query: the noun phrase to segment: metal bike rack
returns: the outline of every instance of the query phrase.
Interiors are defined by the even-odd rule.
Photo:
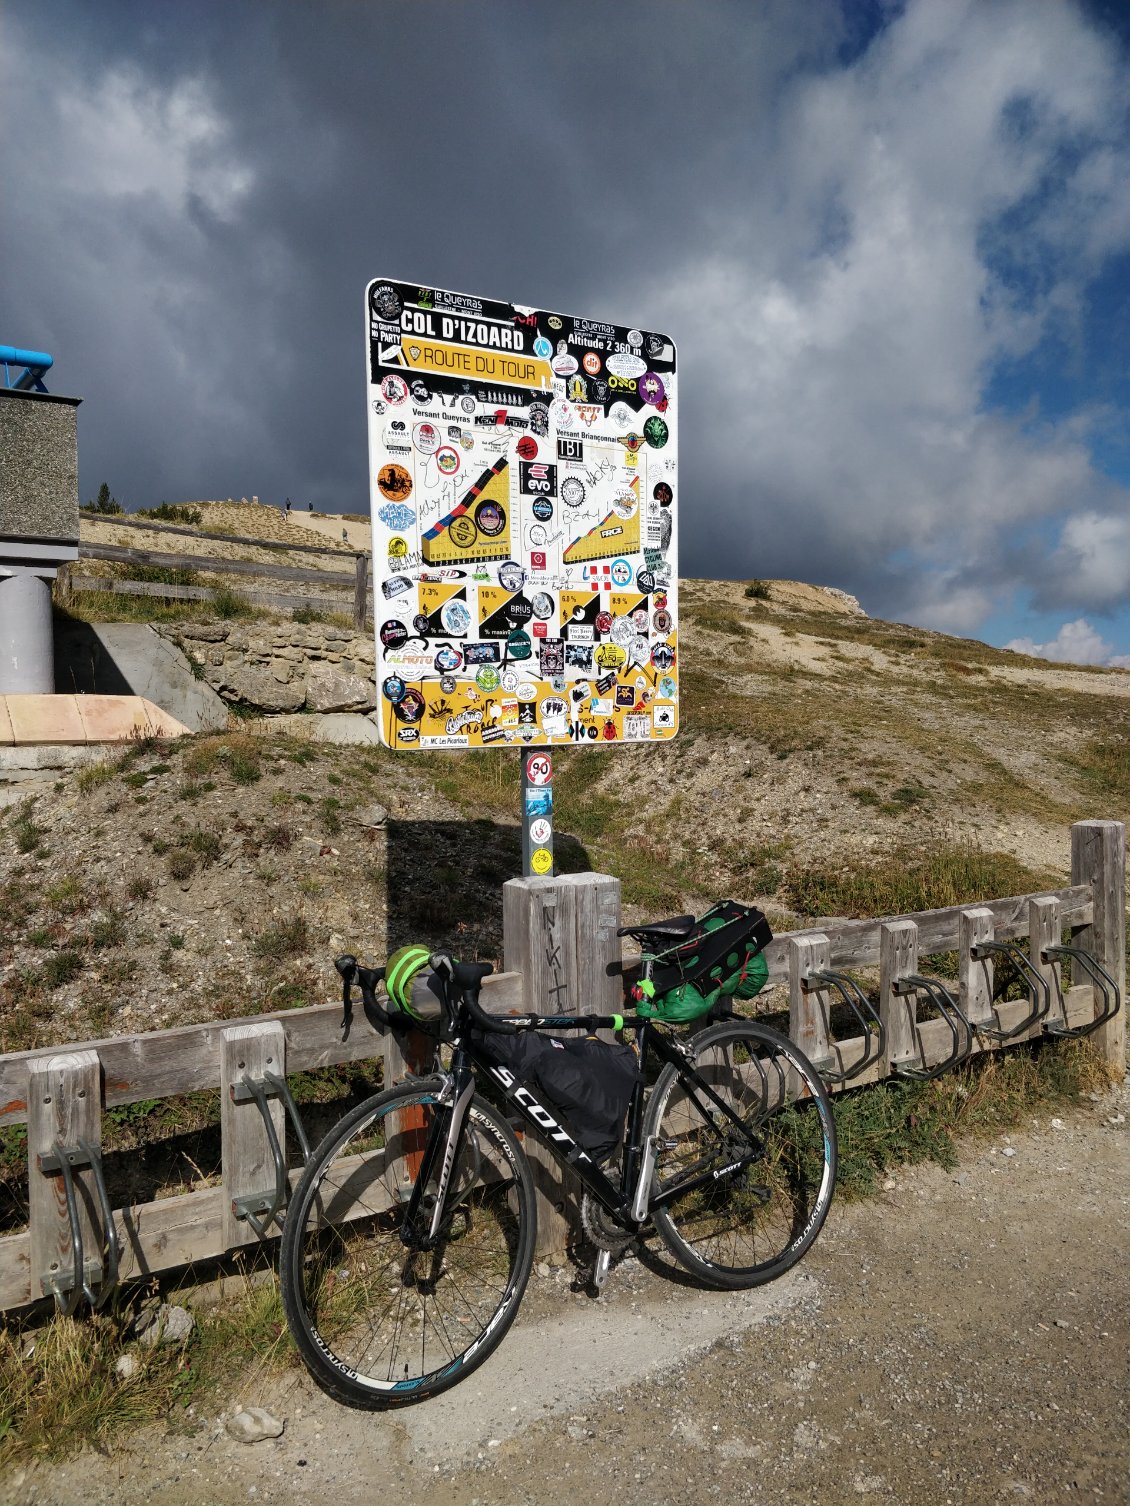
[[[1119,1012],[1121,1004],[1120,990],[1116,981],[1103,965],[1088,952],[1074,946],[1054,945],[1045,948],[1041,954],[1042,960],[1049,961],[1058,958],[1066,958],[1078,963],[1090,977],[1101,993],[1103,1001],[1101,1009],[1092,1021],[1075,1027],[1053,1023],[1045,1026],[1048,1034],[1070,1038],[1081,1038],[1088,1035]]]
[[[836,1057],[830,1055],[812,1063],[822,1076],[830,1083],[842,1084],[856,1077],[885,1053],[886,1033],[879,1015],[859,986],[849,975],[828,969],[811,969],[801,978],[801,987],[808,992],[826,985],[834,988],[857,1021],[865,1043],[864,1055],[848,1069],[836,1069],[831,1066]],[[837,1043],[829,1037],[829,1043],[834,1049]]]
[[[275,1185],[272,1191],[252,1194],[235,1199],[233,1205],[236,1218],[247,1222],[260,1238],[268,1237],[271,1224],[276,1221],[287,1200],[289,1188],[286,1161],[270,1112],[269,1100],[273,1097],[282,1101],[300,1147],[304,1164],[309,1160],[310,1146],[296,1103],[284,1078],[274,1072],[265,1072],[258,1078],[244,1076],[231,1089],[233,1102],[238,1104],[254,1101],[263,1121],[275,1174]]]
[[[983,941],[975,944],[969,951],[973,960],[983,960],[991,955],[998,954],[1007,957],[1024,976],[1031,988],[1031,1011],[1010,1029],[1006,1030],[979,1022],[973,1028],[979,1033],[998,1041],[1006,1041],[1014,1038],[1045,1018],[1050,1009],[1051,995],[1049,983],[1033,964],[1021,946],[1015,941]]]
[[[959,1065],[972,1053],[974,1042],[974,1027],[951,994],[939,980],[916,974],[904,974],[893,981],[892,990],[899,997],[918,991],[924,992],[951,1032],[953,1043],[951,1053],[933,1066],[916,1065],[912,1062],[897,1062],[892,1065],[896,1074],[919,1080],[930,1080]]]
[[[56,1140],[53,1151],[38,1155],[38,1167],[46,1176],[62,1175],[72,1248],[73,1269],[69,1278],[59,1274],[45,1273],[42,1278],[43,1291],[53,1294],[59,1314],[70,1317],[76,1310],[80,1299],[84,1296],[96,1312],[105,1304],[118,1281],[120,1250],[116,1227],[103,1173],[100,1150],[88,1140],[81,1138],[77,1145],[68,1147]],[[92,1170],[102,1219],[106,1261],[86,1260],[74,1178],[74,1168],[87,1166]]]

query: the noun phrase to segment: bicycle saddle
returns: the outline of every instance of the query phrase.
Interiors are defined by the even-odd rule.
[[[680,938],[689,935],[696,923],[694,915],[682,915],[665,920],[620,928],[617,932],[617,936],[630,936],[642,942],[646,936]]]

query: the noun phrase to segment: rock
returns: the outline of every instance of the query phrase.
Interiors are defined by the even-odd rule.
[[[305,700],[309,710],[319,712],[370,710],[375,707],[375,691],[371,683],[357,675],[345,674],[322,665],[316,665],[310,672],[306,682]]]
[[[253,1443],[281,1436],[286,1423],[277,1419],[264,1409],[256,1406],[251,1406],[242,1409],[225,1422],[225,1429],[229,1436],[236,1441],[244,1443]]]
[[[141,1364],[135,1354],[125,1353],[120,1355],[115,1365],[115,1374],[122,1380],[132,1379],[138,1372]]]
[[[313,741],[341,745],[380,745],[379,733],[369,719],[359,712],[338,712],[319,715],[306,715],[301,719],[312,724],[310,735]]]
[[[248,669],[229,674],[227,683],[222,692],[226,698],[241,701],[269,712],[296,712],[305,700],[305,689],[301,682],[280,683],[269,671],[262,669]]]
[[[162,1303],[159,1307],[141,1313],[132,1326],[132,1333],[143,1346],[152,1347],[180,1342],[187,1338],[194,1326],[194,1318],[185,1308]]]
[[[372,828],[379,828],[386,825],[388,818],[388,810],[380,804],[372,804],[364,807],[354,812],[352,818],[359,825]]]

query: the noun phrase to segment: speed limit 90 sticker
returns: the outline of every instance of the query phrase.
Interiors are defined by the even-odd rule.
[[[373,592],[380,605],[376,647],[377,720],[382,741],[396,750],[515,747],[531,752],[560,745],[667,739],[678,730],[679,673],[678,547],[680,504],[676,351],[672,337],[643,323],[618,324],[381,277],[366,289]]]

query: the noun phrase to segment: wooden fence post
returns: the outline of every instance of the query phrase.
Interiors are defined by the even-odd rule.
[[[1060,967],[1053,959],[1043,960],[1045,948],[1060,944],[1060,909],[1058,900],[1051,896],[1040,896],[1029,900],[1029,916],[1030,960],[1033,967],[1044,980],[1048,990],[1049,1010],[1042,1024],[1046,1027],[1066,1024],[1065,1002],[1062,991]]]
[[[972,908],[961,912],[959,920],[958,973],[959,982],[958,1002],[967,1019],[974,1024],[996,1024],[993,1008],[994,964],[991,955],[976,961],[971,954],[973,947],[983,942],[994,941],[995,925],[992,911],[986,908]]]
[[[1123,822],[1088,820],[1072,826],[1072,884],[1090,884],[1093,892],[1093,918],[1091,924],[1074,929],[1072,943],[1087,951],[1113,976],[1120,990],[1122,1006],[1118,1014],[1097,1030],[1091,1038],[1107,1062],[1119,1072],[1125,1068],[1127,999],[1126,994],[1126,828]]]
[[[233,1026],[221,1032],[221,1111],[223,1204],[222,1209],[222,1238],[226,1250],[253,1243],[259,1238],[248,1219],[236,1217],[235,1200],[261,1194],[272,1194],[276,1185],[276,1172],[267,1131],[258,1103],[253,1099],[236,1102],[235,1089],[244,1079],[261,1080],[265,1072],[285,1074],[285,1031],[278,1021]],[[285,1158],[285,1109],[280,1099],[272,1097],[267,1102],[272,1124]]]
[[[829,968],[829,941],[825,934],[811,934],[789,939],[789,993],[790,1003],[789,1036],[813,1065],[824,1064],[831,1056],[828,1036],[829,1005],[827,987],[804,988],[803,981],[810,971]]]
[[[620,943],[615,933],[620,923],[620,882],[610,876],[588,873],[542,878],[530,877],[506,881],[503,887],[504,970],[522,974],[522,1011],[546,1014],[613,1013],[621,1007],[622,989],[619,975]],[[563,1251],[579,1218],[579,1186],[540,1146],[530,1141],[525,1146],[533,1167],[538,1196],[538,1253]]]
[[[355,589],[353,611],[353,626],[356,631],[363,631],[365,624],[367,601],[367,573],[368,555],[362,552],[356,556],[356,567]]]
[[[62,1172],[48,1173],[40,1167],[40,1156],[52,1156],[59,1146],[72,1149],[83,1139],[99,1151],[101,1142],[101,1091],[98,1053],[85,1049],[33,1061],[29,1064],[28,1131],[30,1258],[31,1293],[33,1300],[50,1293],[49,1281],[58,1279],[62,1292],[72,1291],[74,1266],[72,1235]],[[97,1286],[101,1274],[102,1226],[93,1170],[90,1166],[76,1166],[72,1173],[84,1262],[83,1278]]]
[[[880,927],[880,1018],[885,1030],[886,1042],[885,1058],[879,1062],[879,1080],[899,1063],[919,1060],[920,1049],[916,1033],[916,994],[897,995],[894,990],[895,981],[900,977],[918,972],[918,926],[908,919],[882,923]]]

